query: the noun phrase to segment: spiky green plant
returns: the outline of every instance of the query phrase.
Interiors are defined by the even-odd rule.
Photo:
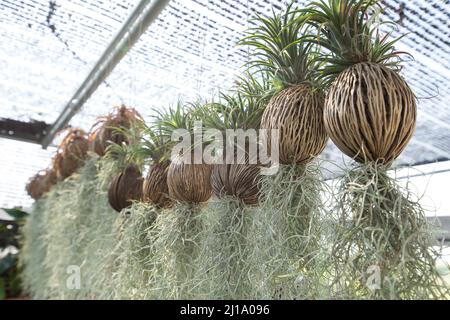
[[[200,103],[193,103],[189,104],[178,101],[175,106],[171,106],[162,110],[155,110],[154,122],[167,137],[170,138],[174,130],[180,129],[193,130],[194,125],[194,121],[199,119],[195,117],[195,106]]]
[[[111,141],[106,150],[105,159],[109,162],[114,164],[118,172],[112,180],[109,187],[108,194],[108,199],[110,204],[116,211],[120,211],[130,205],[132,200],[142,200],[143,179],[142,175],[143,165],[143,159],[140,145],[140,141],[142,136],[142,131],[145,126],[141,121],[130,124],[130,128],[111,128],[112,133],[126,140],[119,144]]]
[[[239,44],[249,46],[254,50],[251,55],[251,58],[248,64],[250,70],[255,68],[267,73],[271,77],[276,89],[279,90],[295,85],[303,83],[307,83],[313,86],[318,86],[317,77],[319,76],[316,57],[317,49],[313,44],[303,41],[301,33],[305,32],[304,21],[294,8],[294,2],[291,3],[281,14],[274,11],[270,17],[258,15],[253,21],[257,26],[248,29],[246,37],[240,40]]]
[[[143,184],[143,202],[150,203],[158,207],[165,207],[170,205],[169,193],[167,179],[168,168],[170,164],[171,142],[169,137],[165,135],[158,123],[145,128],[141,145],[141,153],[149,167],[148,171]]]
[[[200,116],[205,126],[204,127],[217,129],[223,132],[228,129],[241,129],[245,130],[258,128],[261,120],[262,113],[265,109],[253,99],[244,97],[241,93],[229,94],[221,92],[219,101],[205,104],[201,110],[202,112]]]
[[[266,106],[272,96],[276,93],[276,89],[273,84],[271,74],[258,67],[250,67],[250,69],[244,71],[244,75],[238,76],[235,87],[233,90],[242,95],[248,98],[253,99],[262,106]]]
[[[155,121],[164,134],[170,139],[169,142],[170,147],[175,147],[180,142],[173,140],[173,135],[178,133],[183,140],[182,148],[176,150],[178,153],[171,152],[171,162],[168,168],[167,177],[167,181],[169,192],[169,196],[175,201],[191,203],[200,203],[205,202],[211,197],[211,188],[209,183],[211,171],[211,166],[203,161],[203,146],[206,144],[203,138],[203,126],[197,128],[196,123],[199,118],[195,108],[199,107],[200,101],[189,105],[178,103],[175,108],[170,108],[158,114]]]
[[[164,131],[157,122],[155,125],[146,126],[143,130],[143,137],[141,143],[141,149],[142,157],[149,160],[153,163],[160,163],[169,160],[170,156],[170,141],[168,136],[164,134]]]
[[[323,115],[326,131],[339,149],[344,153],[359,162],[374,161],[387,164],[392,163],[404,149],[413,134],[417,118],[416,97],[406,81],[399,74],[401,58],[400,52],[396,51],[394,45],[399,39],[391,39],[390,34],[381,35],[379,31],[378,15],[380,11],[375,0],[324,0],[313,2],[307,9],[303,10],[302,19],[317,30],[317,35],[305,36],[324,49],[324,54],[319,55],[318,60],[326,61],[321,77],[329,86]]]
[[[251,129],[256,129],[260,128],[261,118],[271,94],[273,93],[274,89],[270,81],[269,75],[259,69],[256,75],[252,74],[247,71],[244,75],[239,77],[234,88],[229,92],[220,92],[218,99],[212,102],[201,105],[196,109],[197,116],[202,120],[205,127],[210,128],[217,129],[223,132],[228,129],[240,129],[244,130]]]
[[[194,135],[196,133],[203,136],[204,125],[201,127],[196,127],[194,123],[202,121],[205,115],[202,110],[204,110],[204,106],[209,104],[205,101],[198,100],[198,101],[188,103],[184,103],[180,101],[175,105],[162,110],[155,110],[154,121],[154,125],[164,141],[165,148],[169,148],[170,150],[180,141],[172,141],[172,136],[175,131],[179,130],[183,130],[187,131],[191,143],[188,149],[184,153],[192,152],[197,147],[202,147],[208,144],[207,140],[203,139],[197,143]]]
[[[268,17],[258,16],[255,20],[256,26],[249,29],[246,37],[241,40],[240,44],[249,46],[253,49],[248,63],[251,69],[258,68],[271,76],[278,91],[270,99],[261,120],[261,128],[271,131],[279,130],[279,149],[280,163],[287,164],[296,163],[301,164],[309,161],[323,150],[327,141],[327,135],[324,128],[322,111],[324,102],[319,70],[320,63],[317,58],[318,48],[315,44],[305,40],[303,35],[307,30],[305,26],[305,21],[295,8],[293,2],[285,9]]]
[[[136,122],[131,125],[130,128],[111,128],[113,134],[117,134],[126,139],[127,143],[118,144],[111,141],[105,151],[106,162],[114,164],[118,172],[119,171],[124,169],[131,164],[135,165],[139,168],[142,168],[145,157],[145,153],[142,147],[141,139],[142,139],[143,132],[147,127],[144,122]]]
[[[409,54],[395,50],[395,45],[402,37],[391,39],[391,33],[381,34],[379,30],[382,24],[393,24],[388,21],[379,21],[379,14],[382,10],[378,0],[323,0],[310,3],[308,7],[302,10],[301,20],[314,27],[317,33],[305,36],[312,42],[319,45],[326,50],[318,59],[325,64],[321,71],[322,76],[329,85],[343,71],[352,65],[363,62],[369,62],[383,65],[397,71],[401,70],[401,54]]]

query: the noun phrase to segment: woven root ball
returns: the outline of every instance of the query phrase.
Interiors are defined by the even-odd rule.
[[[179,158],[172,161],[168,168],[167,181],[170,198],[182,202],[193,203],[195,204],[205,202],[211,197],[212,193],[211,185],[210,181],[211,177],[212,166],[208,164],[190,164],[184,163],[182,159]]]
[[[53,164],[56,174],[56,175],[59,180],[63,180],[73,174],[76,170],[82,166],[87,156],[88,147],[88,143],[85,132],[79,129],[71,129],[64,139],[61,144],[54,159]]]
[[[46,192],[50,191],[51,187],[57,183],[57,179],[55,171],[51,169],[47,169],[39,172],[34,176],[30,180],[26,186],[26,191],[33,199],[37,200],[43,196]]]
[[[144,181],[143,186],[143,201],[147,203],[152,203],[157,206],[162,208],[169,207],[171,203],[169,196],[169,191],[167,183],[167,178],[168,168],[170,164],[170,161],[165,161],[163,162],[154,164],[150,169]]]
[[[273,96],[263,114],[261,124],[261,129],[279,129],[279,159],[281,164],[306,164],[323,151],[326,145],[328,138],[323,121],[323,111],[324,99],[322,93],[313,91],[309,85],[305,84],[300,84],[285,89]],[[270,137],[267,142],[270,151]]]
[[[260,167],[255,164],[219,164],[213,166],[211,177],[211,185],[214,195],[220,198],[227,197],[233,197],[238,199],[246,205],[255,205],[259,203],[260,190],[259,185],[261,180]]]
[[[133,200],[137,201],[142,200],[142,191],[143,179],[140,172],[135,165],[129,165],[126,169],[121,172],[114,177],[110,184],[108,192],[108,200],[111,207],[118,212],[125,208],[130,206]]]
[[[332,140],[341,151],[350,157],[361,163],[372,161],[377,161],[384,164],[389,164],[399,156],[413,135],[416,121],[416,102],[415,95],[402,77],[395,72],[381,65],[372,63],[359,63],[342,72],[332,85],[327,96],[324,113],[325,126]]]
[[[38,174],[32,177],[29,181],[26,186],[26,190],[29,196],[34,199],[36,200],[42,197],[43,193],[41,186],[41,182],[43,178],[43,174],[39,173]]]
[[[45,170],[45,174],[43,179],[42,182],[42,188],[44,193],[48,192],[57,182],[57,176],[55,171],[52,168],[50,169]]]
[[[112,143],[118,144],[129,143],[128,138],[122,133],[118,132],[115,128],[130,129],[133,123],[143,122],[143,119],[137,111],[133,108],[128,108],[123,105],[119,107],[115,107],[113,111],[107,116],[99,119],[97,123],[92,128],[89,137],[89,149],[102,157],[106,152],[107,147]]]

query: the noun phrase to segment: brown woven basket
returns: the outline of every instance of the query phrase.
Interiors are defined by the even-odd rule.
[[[56,184],[57,180],[55,171],[52,169],[40,170],[35,176],[30,179],[26,186],[26,191],[32,198],[36,200],[42,197],[46,192],[50,191],[51,187]]]
[[[171,162],[168,169],[167,180],[170,198],[182,202],[193,203],[195,204],[205,202],[211,197],[212,192],[210,180],[211,176],[212,166],[208,164],[192,164],[184,163],[180,157]]]
[[[123,105],[119,107],[115,107],[111,113],[108,116],[99,118],[90,131],[89,138],[89,150],[94,152],[101,156],[105,154],[107,147],[112,143],[118,144],[129,143],[128,139],[122,132],[117,132],[117,128],[126,129],[130,129],[133,123],[142,122],[144,121],[140,114],[133,108],[129,108]]]
[[[326,145],[328,138],[323,121],[323,111],[324,99],[322,94],[313,90],[308,84],[300,84],[285,89],[273,96],[265,110],[262,117],[261,129],[279,129],[279,158],[281,164],[306,164],[323,151]],[[268,139],[270,149],[270,139]]]
[[[213,166],[211,177],[211,185],[214,195],[218,197],[218,198],[231,197],[238,199],[247,205],[255,205],[259,203],[260,190],[259,185],[261,178],[259,165],[254,164],[219,164]]]
[[[147,203],[151,203],[159,207],[168,207],[172,204],[169,195],[169,189],[167,183],[167,178],[168,168],[170,164],[170,161],[165,161],[163,162],[152,165],[144,181],[143,186],[143,201]]]
[[[54,158],[53,163],[53,167],[55,171],[56,175],[59,180],[63,180],[73,174],[76,170],[82,166],[87,156],[88,144],[85,132],[79,129],[71,129],[67,134],[61,143]]]
[[[413,134],[416,122],[416,97],[403,78],[395,72],[381,65],[372,63],[359,63],[347,69],[341,73],[332,85],[327,96],[324,113],[325,127],[332,140],[342,152],[359,162],[377,161],[380,163],[389,164],[399,156],[406,146]]]
[[[142,200],[142,191],[143,179],[140,172],[135,165],[128,165],[127,168],[115,176],[111,182],[108,191],[108,199],[109,203],[113,209],[119,212],[123,209],[130,206],[133,200],[138,201]]]

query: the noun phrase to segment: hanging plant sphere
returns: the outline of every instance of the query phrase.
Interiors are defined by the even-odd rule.
[[[45,173],[41,182],[42,186],[43,193],[49,192],[51,188],[57,183],[57,179],[56,172],[51,168],[46,170],[45,169]]]
[[[163,162],[152,165],[144,181],[143,186],[143,201],[147,203],[152,203],[157,206],[162,208],[170,206],[171,202],[169,196],[169,189],[167,183],[167,174],[170,163],[169,161],[163,161]]]
[[[124,143],[128,144],[130,142],[124,133],[118,132],[117,128],[124,129],[130,129],[133,123],[142,122],[143,120],[139,113],[133,108],[129,108],[123,105],[115,108],[108,116],[99,119],[97,123],[92,127],[89,139],[90,141],[90,150],[101,156],[105,155],[107,147],[112,144],[122,145]]]
[[[246,205],[254,205],[258,204],[260,194],[259,185],[261,178],[259,165],[254,164],[219,164],[213,166],[211,177],[211,185],[214,195],[218,197],[218,198],[229,197],[237,198]]]
[[[119,212],[123,209],[130,206],[133,200],[137,201],[142,199],[142,191],[143,179],[137,167],[133,165],[128,165],[126,169],[115,176],[111,182],[109,187],[108,194],[108,199],[109,203],[113,209]]]
[[[43,176],[40,171],[39,173],[32,177],[27,184],[25,189],[26,189],[28,195],[32,198],[36,200],[40,198],[41,197],[43,193],[41,189],[41,182],[43,178]]]
[[[57,181],[56,172],[52,169],[49,169],[38,172],[35,176],[33,176],[30,180],[26,186],[26,190],[29,196],[36,200],[42,197],[44,193],[48,192],[51,188]]]
[[[261,180],[259,154],[249,156],[250,146],[249,141],[245,141],[244,145],[240,147],[234,145],[233,157],[234,163],[227,163],[226,149],[222,158],[222,162],[213,165],[211,176],[211,185],[213,193],[218,199],[231,198],[239,201],[245,205],[256,205],[259,201],[260,192],[259,185]],[[241,156],[237,149],[246,150]],[[254,150],[258,152],[258,145]],[[234,141],[231,142],[233,146]]]
[[[193,203],[195,204],[205,202],[211,197],[212,191],[210,182],[212,167],[208,164],[197,164],[185,163],[180,157],[171,162],[168,169],[167,180],[170,198],[182,202]]]
[[[84,131],[79,129],[73,129],[69,131],[69,132],[61,143],[58,150],[53,163],[54,168],[56,175],[59,180],[63,180],[73,174],[76,170],[82,166],[87,156],[88,146],[88,141],[86,135]]]
[[[315,91],[307,84],[299,84],[299,85],[288,87],[272,97],[262,116],[261,128],[270,130],[275,129],[279,129],[279,159],[281,164],[305,164],[309,162],[316,156],[322,152],[326,145],[328,137],[324,127],[323,118],[323,111],[324,99],[321,91]],[[268,145],[270,151],[270,138],[268,138]]]
[[[325,106],[324,115],[325,125],[328,133],[335,144],[345,154],[359,162],[376,161],[387,164],[395,160],[404,149],[414,133],[416,118],[416,102],[414,94],[405,81],[398,73],[379,64],[371,63],[359,63],[347,69],[340,74],[333,83],[328,93]]]

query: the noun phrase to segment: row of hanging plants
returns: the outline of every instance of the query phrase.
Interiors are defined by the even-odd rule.
[[[56,255],[57,249],[84,253],[85,264],[93,268],[88,288],[76,298],[177,298],[255,299],[373,298],[378,299],[449,298],[449,290],[435,266],[440,256],[439,247],[426,220],[424,210],[410,191],[399,186],[387,171],[412,137],[416,120],[416,97],[400,73],[403,53],[395,51],[396,39],[379,31],[381,24],[378,18],[381,8],[376,0],[330,0],[313,2],[302,9],[293,3],[281,12],[257,17],[239,45],[250,47],[250,58],[245,71],[231,91],[223,91],[213,100],[177,104],[155,114],[154,119],[147,124],[134,109],[121,106],[95,124],[88,137],[80,130],[70,130],[58,149],[52,168],[38,174],[27,187],[29,194],[38,200],[33,217],[29,219],[24,245],[25,284],[36,297],[62,297],[54,292],[33,287],[32,273],[38,260],[32,254]],[[201,145],[196,144],[195,122],[202,120],[201,134],[212,128],[222,135],[228,130],[278,130],[279,167],[275,174],[265,176],[260,169],[268,165],[250,151],[250,143],[246,143],[242,154],[225,135],[218,163],[186,162],[186,153],[194,157],[194,149],[210,147],[212,137],[203,137]],[[44,238],[34,228],[43,228],[37,213],[50,220],[47,210],[57,215],[52,205],[61,201],[61,193],[70,188],[79,194],[68,201],[93,202],[107,200],[111,208],[121,213],[95,225],[95,220],[105,216],[87,205],[82,207],[90,214],[88,226],[80,219],[80,228],[95,228],[104,232],[83,242],[76,229],[62,225],[74,219],[73,214],[61,216],[56,238],[69,234],[79,238],[74,243],[61,240],[55,247],[50,233]],[[356,161],[339,179],[340,187],[332,190],[324,181],[318,157],[328,143],[329,137],[343,153]],[[173,156],[172,151],[177,142],[171,138],[177,129],[184,129],[192,140],[188,150]],[[64,262],[41,273],[63,281],[62,268],[79,263],[64,256]],[[91,194],[73,185],[86,183],[90,178]],[[240,157],[240,162],[222,162],[229,157]],[[332,206],[325,206],[324,194],[329,195]],[[95,253],[96,236],[102,249]],[[83,173],[95,167],[92,177]],[[39,242],[41,250],[30,250]],[[268,150],[276,148],[269,139]],[[97,210],[105,210],[105,206],[96,204]],[[95,199],[95,194],[106,198]]]

